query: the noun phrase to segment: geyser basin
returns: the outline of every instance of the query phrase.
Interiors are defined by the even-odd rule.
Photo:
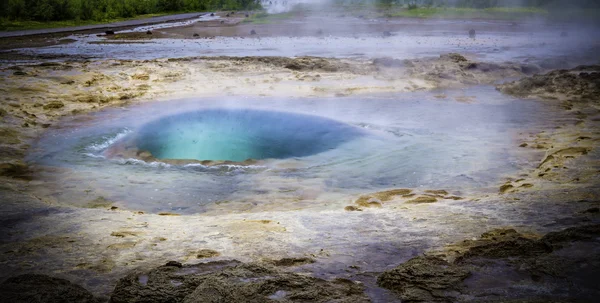
[[[177,114],[158,119],[142,126],[139,130],[116,143],[104,153],[109,156],[119,156],[123,158],[139,158],[143,160],[169,159],[209,161],[230,161],[239,162],[251,160],[280,159],[309,156],[333,149],[342,144],[361,136],[362,132],[356,127],[321,117],[301,114],[247,109],[210,109]]]
[[[39,165],[31,190],[38,196],[53,202],[88,207],[110,204],[122,208],[152,212],[190,213],[319,207],[342,208],[362,194],[392,188],[446,189],[459,195],[486,189],[496,192],[503,176],[523,166],[516,153],[528,150],[519,147],[519,133],[550,120],[549,114],[536,102],[511,99],[499,93],[492,87],[474,87],[467,90],[337,98],[241,98],[176,100],[108,110],[84,116],[75,116],[48,130],[29,155],[29,161]],[[203,163],[200,159],[242,160],[263,158],[254,165]],[[475,103],[459,103],[452,99],[466,94],[475,98]],[[246,110],[222,110],[225,108],[246,108]],[[436,98],[444,92],[449,98]]]

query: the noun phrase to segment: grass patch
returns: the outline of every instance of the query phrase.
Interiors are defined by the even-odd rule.
[[[419,8],[407,9],[392,9],[391,11],[384,13],[386,17],[401,17],[424,18],[462,18],[469,19],[504,19],[508,20],[539,16],[545,16],[549,13],[544,9],[532,7],[498,7],[482,9],[466,8],[445,8],[423,7],[417,7]]]
[[[254,14],[248,18],[246,18],[243,22],[247,23],[260,24],[269,24],[276,23],[283,20],[289,19],[295,16],[295,13],[291,12],[275,14],[269,14],[265,12],[260,12],[255,14]]]
[[[90,25],[105,24],[122,21],[137,20],[176,14],[177,14],[186,12],[171,12],[169,13],[163,13],[139,15],[131,18],[119,18],[102,20],[98,21],[94,20],[76,20],[54,21],[43,22],[37,21],[11,21],[4,19],[0,19],[0,31],[10,31],[23,30],[44,29],[70,27]]]

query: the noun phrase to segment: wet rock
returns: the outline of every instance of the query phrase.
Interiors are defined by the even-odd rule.
[[[19,138],[19,134],[17,131],[12,128],[8,127],[0,127],[0,142],[4,143],[5,144],[18,144],[22,141]]]
[[[64,103],[60,101],[51,101],[47,103],[43,106],[43,109],[47,110],[52,109],[59,109],[63,107],[64,107]]]
[[[305,257],[302,257],[298,258],[283,258],[278,260],[274,260],[267,262],[275,266],[284,267],[296,266],[315,263],[315,260],[311,258]]]
[[[151,30],[147,30],[146,33],[148,35],[152,35],[152,31]]]
[[[503,194],[514,188],[515,187],[511,184],[506,184],[502,185],[499,189],[499,193],[502,194]]]
[[[384,57],[382,58],[377,58],[373,60],[373,64],[379,67],[401,67],[405,66],[405,61],[388,57]]]
[[[344,209],[344,210],[349,211],[361,211],[363,210],[358,207],[354,206],[349,205],[351,206],[346,206]]]
[[[245,14],[245,17],[248,18],[249,16],[249,14]]]
[[[37,274],[25,274],[8,279],[0,285],[0,296],[3,302],[20,303],[33,303],[80,302],[84,303],[91,302],[98,302],[91,293],[82,287],[63,279]]]
[[[169,266],[181,268],[183,266],[182,263],[175,261],[170,261],[166,263],[165,266]]]
[[[425,190],[425,193],[435,194],[436,195],[440,195],[444,196],[450,194],[445,190]]]
[[[377,278],[377,285],[384,288],[392,290],[399,295],[403,302],[448,302],[457,296],[461,282],[469,276],[469,271],[456,265],[451,264],[440,258],[433,256],[420,256],[410,260],[391,270],[385,272]]]
[[[210,16],[213,17],[216,15],[213,13],[211,13]]]
[[[4,176],[16,178],[20,178],[22,177],[29,176],[30,172],[28,166],[24,162],[20,161],[16,160],[18,161],[15,161],[0,163],[0,176]]]
[[[226,17],[230,17],[230,16],[229,12],[227,15],[226,13]]]
[[[197,33],[195,33],[194,32],[193,37],[199,37],[201,36]]]
[[[253,28],[250,32],[250,35],[256,35],[257,34],[255,30]]]
[[[380,202],[376,201],[373,200],[376,199],[370,196],[362,196],[354,202],[359,206],[366,207],[368,208],[373,207],[381,208],[382,206],[382,204]]]
[[[476,31],[474,29],[470,29],[468,33],[470,38],[475,38],[476,36]]]
[[[111,298],[111,302],[115,303],[126,302],[269,302],[275,300],[287,302],[369,302],[362,285],[348,280],[340,279],[329,281],[308,276],[285,272],[269,265],[251,264],[244,264],[237,261],[218,261],[178,267],[164,266],[148,271],[135,272],[120,280],[117,284]]]
[[[217,251],[209,249],[201,249],[195,254],[197,259],[206,258],[210,258],[220,256],[220,253]]]
[[[437,198],[429,196],[422,196],[414,199],[412,199],[406,202],[406,203],[413,204],[433,203],[437,202]]]
[[[109,31],[105,31],[105,35],[115,35],[115,32],[111,30],[107,30]]]
[[[23,76],[27,75],[27,73],[22,71],[17,71],[13,72],[13,75],[18,76]]]
[[[475,257],[500,258],[505,258],[517,256],[522,257],[529,257],[551,252],[552,248],[543,241],[539,241],[527,238],[523,236],[514,229],[496,229],[482,234],[478,241],[468,242],[469,250],[456,259],[456,263],[464,262],[467,259]]]
[[[526,74],[532,74],[539,73],[541,70],[541,68],[535,65],[531,64],[525,64],[521,66],[521,72],[522,72]]]
[[[463,56],[457,53],[450,53],[446,54],[440,55],[440,58],[444,59],[448,59],[456,63],[463,62],[467,62],[468,60]]]
[[[600,225],[586,225],[588,226],[575,227],[566,229],[562,231],[549,233],[540,239],[540,241],[549,245],[555,248],[561,247],[566,243],[573,241],[596,241],[600,233]]]
[[[557,99],[584,102],[597,102],[600,95],[600,65],[592,65],[590,66],[580,66],[570,70],[557,70],[541,75],[536,75],[508,83],[498,85],[497,89],[504,93],[522,97],[529,96],[538,97],[544,99]]]
[[[445,302],[470,301],[475,297],[477,302],[537,302],[558,301],[563,302],[593,301],[600,293],[597,282],[600,278],[600,244],[597,240],[600,235],[600,225],[590,225],[566,229],[558,232],[549,233],[543,237],[525,236],[510,228],[492,230],[483,234],[477,240],[468,240],[449,246],[443,251],[417,257],[379,276],[377,281],[380,286],[393,290],[405,302]]]

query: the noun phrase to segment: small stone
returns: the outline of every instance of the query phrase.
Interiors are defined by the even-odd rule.
[[[346,206],[344,209],[344,210],[349,211],[361,211],[363,210],[359,208],[354,206]]]
[[[469,30],[469,37],[471,38],[475,38],[476,36],[476,31],[474,29],[470,29],[472,30]]]
[[[201,36],[197,33],[194,33],[193,36],[194,37],[198,37]]]
[[[105,35],[113,35],[116,33],[114,31],[110,30],[106,31],[105,30]]]
[[[52,109],[58,109],[64,107],[64,103],[60,101],[51,101],[47,103],[43,106],[43,109],[47,109],[45,110]]]
[[[220,256],[220,253],[214,250],[208,249],[202,249],[197,252],[196,256],[198,259],[205,258],[210,258]]]
[[[146,31],[147,36],[148,35],[152,35],[152,31],[151,30],[147,30],[149,31]]]
[[[257,34],[255,30],[254,29],[250,31],[250,35],[256,35]]]
[[[499,192],[502,194],[506,193],[507,191],[513,188],[514,188],[514,186],[510,184],[505,184],[500,187]]]

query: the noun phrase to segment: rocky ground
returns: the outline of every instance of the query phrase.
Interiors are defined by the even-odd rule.
[[[98,60],[76,59],[28,64],[9,62],[0,66],[0,201],[0,248],[3,271],[0,296],[11,302],[192,302],[357,302],[401,300],[405,302],[592,302],[599,294],[599,192],[600,66],[582,66],[568,70],[552,70],[552,66],[511,63],[491,63],[466,55],[452,53],[424,59],[400,60],[385,57],[372,60],[311,57],[202,57],[148,60]],[[149,214],[117,209],[101,199],[89,208],[66,207],[28,192],[28,184],[35,182],[35,169],[23,160],[34,140],[64,117],[151,101],[162,102],[182,97],[232,95],[322,97],[459,88],[479,84],[494,85],[503,93],[544,102],[562,115],[541,133],[523,130],[518,147],[540,164],[502,181],[496,194],[462,197],[447,189],[399,189],[363,194],[348,203],[341,201],[336,212],[324,212],[313,220],[330,221],[339,218],[361,222],[345,239],[372,238],[375,242],[351,248],[353,258],[348,257],[348,248],[334,246],[336,238],[314,241],[315,232],[301,242],[289,242],[307,228],[295,217],[308,216],[303,212],[230,214],[214,218],[168,214]],[[388,243],[379,242],[378,234],[398,227],[390,223],[413,225],[423,230]],[[460,210],[473,205],[495,209],[499,217],[475,216]],[[503,211],[521,220],[502,220]],[[346,274],[325,274],[341,266]],[[465,96],[451,101],[473,102]],[[432,222],[446,224],[442,232]],[[398,250],[406,254],[394,259],[393,255]],[[521,79],[498,84],[501,79]],[[435,240],[421,240],[432,233]],[[17,60],[23,55],[4,55]]]

